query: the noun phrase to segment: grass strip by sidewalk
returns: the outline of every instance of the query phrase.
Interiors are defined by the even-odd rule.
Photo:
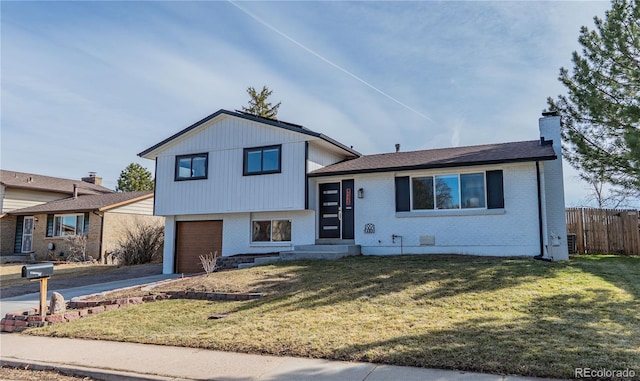
[[[265,292],[265,299],[245,302],[214,302],[175,300],[144,304],[106,313],[71,323],[31,330],[31,334],[176,345],[232,351],[359,361],[531,376],[572,378],[575,367],[615,369],[631,368],[640,374],[640,259],[609,256],[587,256],[560,264],[518,259],[476,258],[434,258],[426,256],[401,256],[397,257],[355,257],[334,261],[316,261],[283,263],[186,279],[166,286],[171,288],[216,291]],[[207,320],[212,314],[229,314],[225,319]]]

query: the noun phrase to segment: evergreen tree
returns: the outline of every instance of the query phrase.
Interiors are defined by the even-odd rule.
[[[279,102],[273,106],[266,99],[273,93],[267,86],[263,86],[262,90],[258,92],[252,87],[247,88],[247,92],[250,96],[249,107],[242,107],[242,110],[247,113],[270,119],[276,119],[277,113],[282,102]]]
[[[116,191],[122,192],[145,191],[154,189],[154,183],[151,172],[137,163],[131,163],[122,171],[117,181]]]
[[[565,158],[579,171],[585,180],[595,177],[611,185],[640,195],[640,8],[635,0],[613,0],[611,9],[605,13],[605,20],[595,17],[595,31],[582,26],[579,39],[582,49],[581,53],[573,52],[572,59],[574,66],[572,74],[565,68],[561,68],[559,79],[567,88],[567,96],[559,95],[557,99],[548,98],[549,109],[559,111],[563,125],[562,135]]]

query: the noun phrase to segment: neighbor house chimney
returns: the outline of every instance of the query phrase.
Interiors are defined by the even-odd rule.
[[[400,144],[398,143],[396,143],[395,146],[396,153],[400,151]]]
[[[75,200],[78,196],[78,184],[73,184],[73,197]]]
[[[96,172],[89,172],[89,176],[87,177],[83,177],[81,180],[84,182],[90,183],[98,185],[102,185],[102,178],[96,176]]]

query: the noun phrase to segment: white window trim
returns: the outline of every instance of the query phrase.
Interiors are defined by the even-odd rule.
[[[288,220],[293,227],[293,220],[290,218],[256,218],[250,220],[250,246],[281,246],[290,247],[293,240],[293,237],[288,241],[272,241],[272,231],[269,233],[270,239],[269,241],[253,241],[253,222],[264,222],[269,221],[271,229],[273,225],[273,221]],[[290,236],[293,236],[293,231],[292,231]]]
[[[53,221],[53,233],[51,238],[68,238],[75,237],[81,235],[85,235],[84,229],[85,221],[84,222],[85,217],[85,213],[74,213],[70,214],[54,214]],[[78,230],[76,225],[75,234],[73,235],[61,235],[59,231],[56,231],[56,219],[63,217],[69,217],[71,216],[76,217],[76,223],[77,221],[77,217],[82,217],[81,232],[82,233],[78,234]]]

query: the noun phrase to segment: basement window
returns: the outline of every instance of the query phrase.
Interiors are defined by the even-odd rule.
[[[291,220],[254,220],[252,223],[252,242],[291,242]]]

